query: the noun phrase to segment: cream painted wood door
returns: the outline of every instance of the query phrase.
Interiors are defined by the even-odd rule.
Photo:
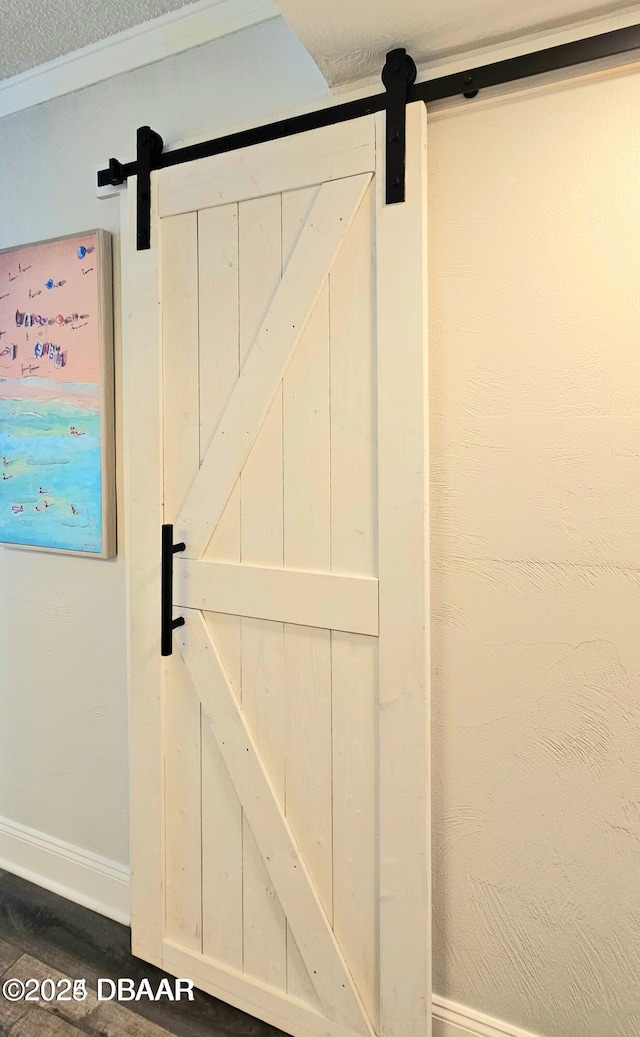
[[[153,249],[136,254],[132,184],[123,210],[125,389],[131,710],[132,922],[134,953],[297,1037],[428,1037],[431,1008],[429,825],[426,242],[426,112],[421,103],[408,108],[406,204],[384,205],[384,116],[374,116],[162,171],[153,177]],[[159,658],[160,526],[164,520],[187,549],[174,559],[174,612],[187,620],[174,634],[172,657]]]

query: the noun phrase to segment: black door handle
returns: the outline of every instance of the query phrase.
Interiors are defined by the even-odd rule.
[[[173,555],[186,549],[185,542],[173,544],[173,524],[162,524],[162,542],[161,601],[161,656],[168,656],[172,655],[172,630],[185,624],[184,617],[173,619],[172,613],[173,585]]]

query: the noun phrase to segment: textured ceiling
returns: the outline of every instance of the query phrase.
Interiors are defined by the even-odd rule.
[[[393,0],[320,0],[277,0],[279,8],[292,29],[312,56],[331,85],[337,85],[379,72],[384,62],[384,54],[393,47],[404,46],[418,62],[463,52],[479,46],[502,42],[544,29],[549,29],[598,16],[637,9],[640,23],[640,7],[636,1],[606,0],[528,0]]]
[[[523,36],[530,33],[609,14],[637,10],[640,23],[640,0],[537,0],[527,3],[515,0],[360,0],[276,0],[281,12],[333,87],[380,72],[386,51],[396,46],[405,46],[418,63]],[[165,14],[192,5],[180,0],[7,0],[0,0],[0,81]]]
[[[7,78],[159,16],[186,6],[182,0],[77,0],[0,0],[0,79]]]

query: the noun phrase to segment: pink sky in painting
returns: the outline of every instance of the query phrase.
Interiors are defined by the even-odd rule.
[[[31,378],[29,397],[38,397],[38,391],[33,379],[38,376],[58,383],[86,383],[98,386],[100,379],[100,348],[98,328],[97,234],[86,234],[49,243],[27,246],[0,254],[0,355],[0,377],[12,381],[0,384],[0,396],[23,397],[19,383],[25,378]],[[65,355],[65,366],[58,368],[45,356],[35,358],[34,349],[37,342],[48,342],[59,347]],[[16,325],[16,311],[55,320],[53,324]],[[81,246],[95,248],[82,259],[78,258],[77,250]],[[15,360],[11,359],[10,348],[14,344],[17,348]],[[76,315],[78,319],[62,323],[57,318],[67,319]],[[51,279],[57,285],[49,289],[45,284]]]

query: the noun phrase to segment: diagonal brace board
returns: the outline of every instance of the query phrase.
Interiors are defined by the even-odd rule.
[[[257,333],[237,383],[217,427],[202,464],[176,522],[176,538],[187,542],[187,557],[202,557],[251,448],[267,414],[287,366],[299,342],[322,288],[372,177],[371,172],[350,177],[324,183],[321,187],[261,326]]]
[[[251,733],[230,684],[220,657],[202,614],[194,610],[176,635],[184,661],[209,722],[274,887],[319,999],[328,1017],[352,1028],[354,1033],[374,1037],[371,1025],[327,917],[315,891],[307,868]]]

